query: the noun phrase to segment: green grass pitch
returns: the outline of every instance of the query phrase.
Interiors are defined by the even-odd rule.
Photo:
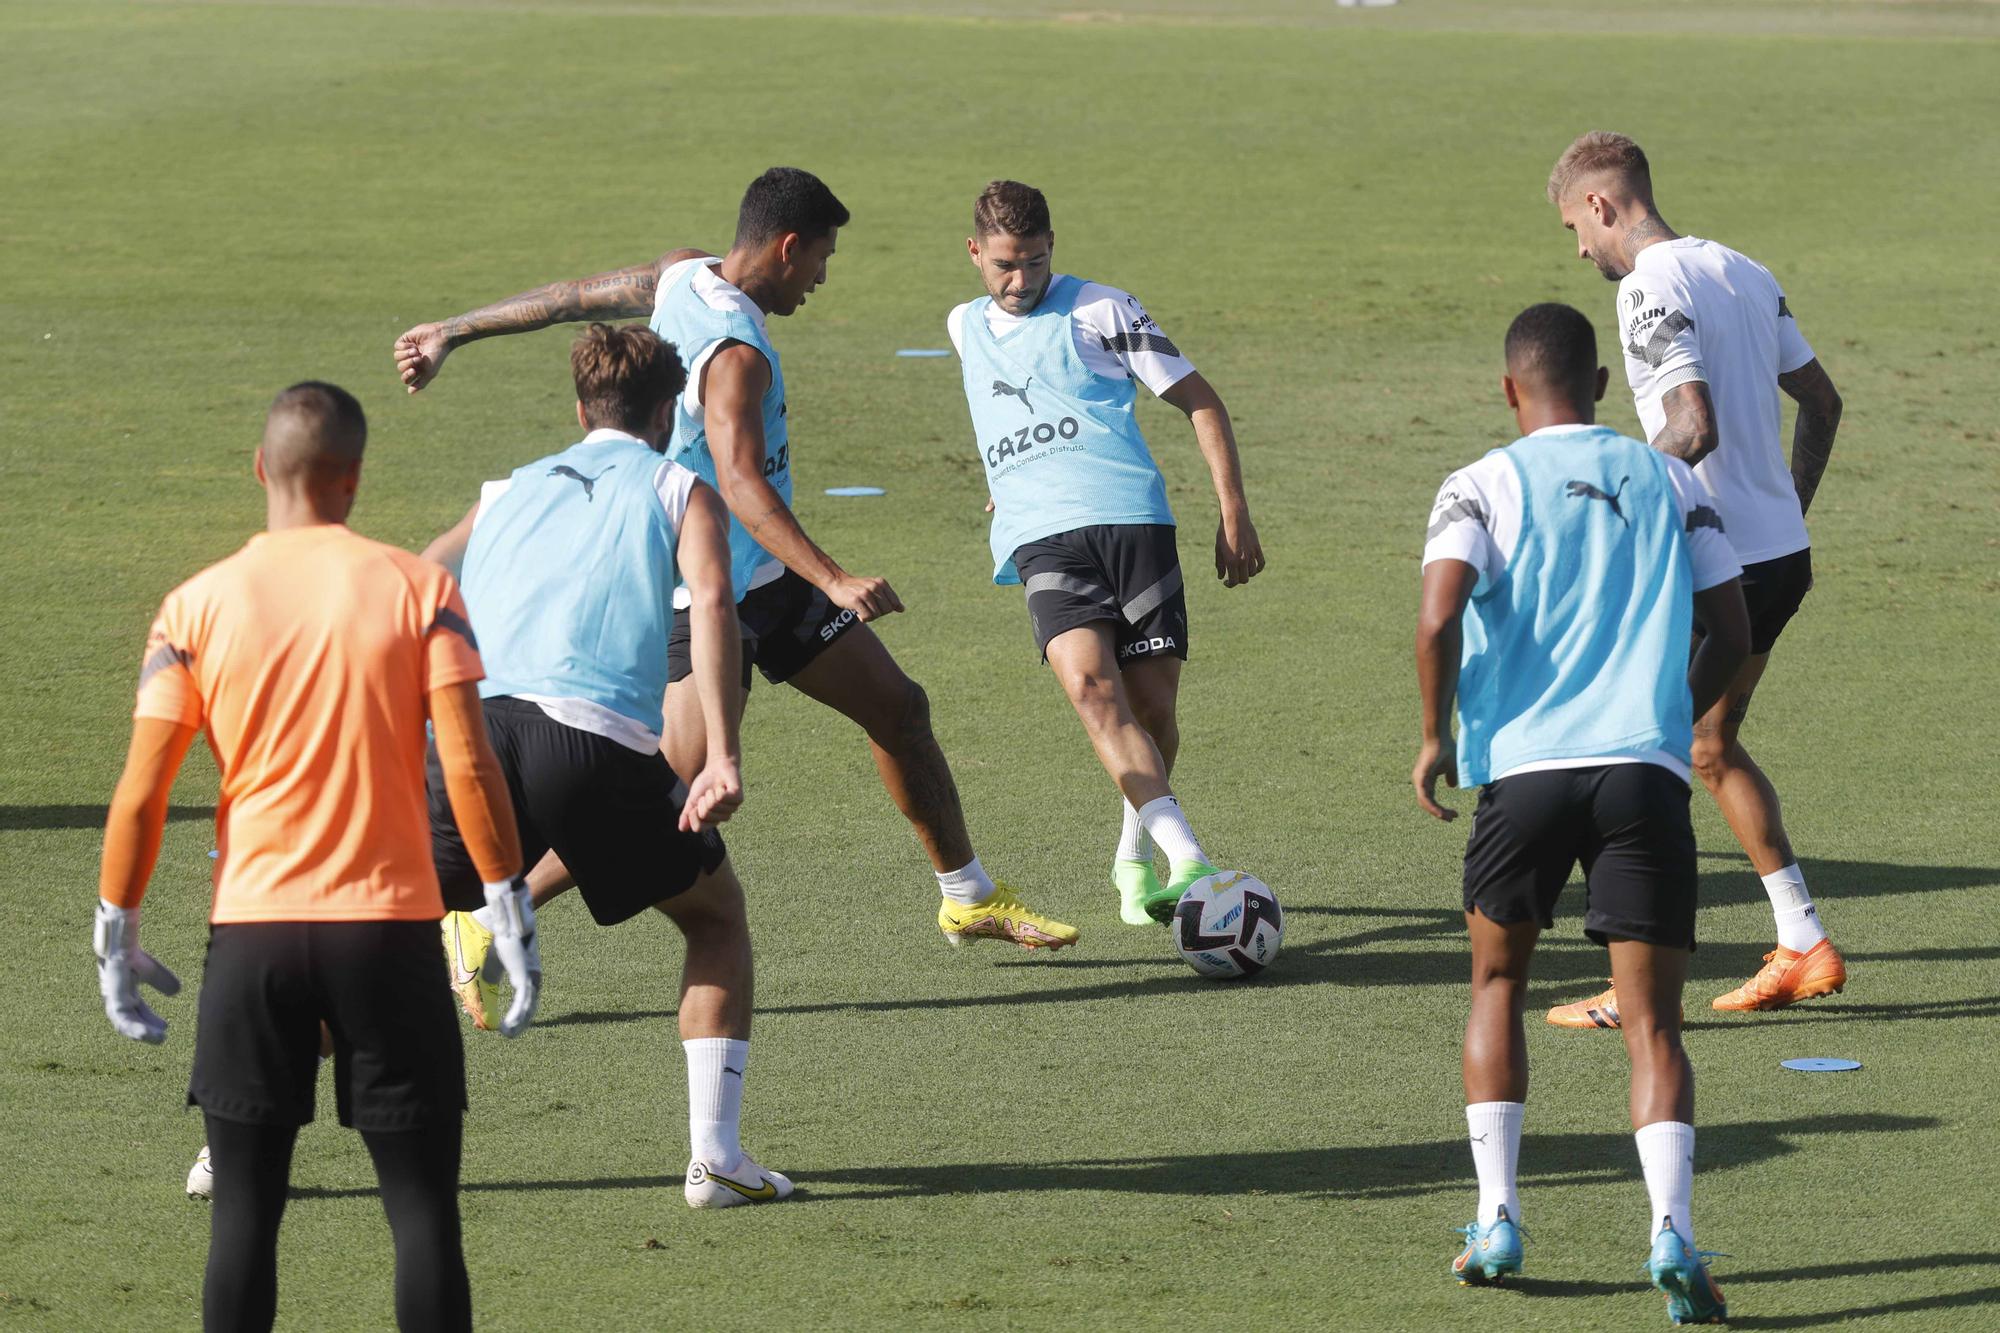
[[[1700,1091],[1696,1221],[1743,1328],[1986,1328],[2000,1317],[2000,1159],[1991,1134],[2000,1016],[1993,668],[2000,645],[2000,362],[1988,221],[2000,207],[2000,13],[1992,4],[1407,3],[1379,12],[1292,0],[1022,5],[678,6],[666,3],[132,4],[15,0],[0,10],[0,659],[6,722],[0,787],[0,1325],[65,1330],[193,1326],[207,1218],[179,1189],[202,1130],[181,1108],[202,950],[213,768],[189,765],[148,902],[148,944],[190,983],[162,1048],[120,1041],[100,1016],[86,939],[97,857],[147,618],[164,591],[260,525],[249,454],[268,396],[295,378],[327,376],[360,392],[374,427],[357,528],[414,547],[464,512],[481,480],[570,441],[562,333],[469,347],[419,399],[400,394],[388,353],[400,329],[536,283],[726,241],[742,184],[773,162],[815,168],[854,210],[823,295],[774,330],[790,379],[802,519],[849,568],[889,576],[910,608],[881,633],[930,694],[984,860],[1085,933],[1056,959],[942,946],[926,867],[846,722],[760,682],[746,724],[748,803],[728,832],[753,901],[760,1001],[745,1127],[752,1150],[801,1182],[798,1203],[703,1217],[684,1208],[685,1084],[672,1018],[679,943],[664,922],[598,932],[573,901],[548,912],[545,1019],[524,1041],[469,1040],[466,1242],[481,1326],[499,1329],[630,1327],[1630,1329],[1664,1322],[1640,1275],[1645,1214],[1616,1039],[1530,1026],[1534,1079],[1523,1160],[1530,1268],[1515,1291],[1460,1291],[1444,1271],[1474,1198],[1456,1074],[1465,977],[1455,878],[1466,829],[1425,820],[1406,786],[1417,726],[1409,650],[1426,507],[1442,475],[1513,433],[1496,385],[1505,322],[1531,301],[1570,300],[1611,336],[1611,288],[1575,257],[1540,189],[1552,157],[1582,128],[1626,129],[1652,152],[1667,219],[1771,263],[1849,407],[1813,518],[1818,585],[1759,694],[1748,737],[1775,779],[1825,918],[1853,965],[1847,994],[1770,1017],[1713,1016],[1706,1006],[1769,948],[1768,907],[1709,801],[1696,797],[1706,907],[1688,1002]],[[1213,854],[1272,883],[1291,912],[1285,956],[1254,985],[1203,984],[1152,934],[1118,926],[1106,872],[1118,808],[1056,686],[1035,666],[1019,593],[986,585],[981,485],[953,363],[892,356],[944,342],[944,312],[978,290],[962,249],[971,197],[996,174],[1039,183],[1054,203],[1060,268],[1134,289],[1229,400],[1271,569],[1244,591],[1194,578],[1180,791]],[[326,1104],[302,1139],[280,1258],[283,1327],[369,1330],[390,1324],[389,1247],[365,1153]],[[1186,427],[1150,401],[1144,417],[1180,514],[1189,570],[1205,570],[1214,506]],[[1547,938],[1532,1003],[1576,998],[1605,967],[1572,916]],[[1860,1058],[1861,1073],[1805,1077],[1777,1067],[1798,1054]],[[881,500],[826,499],[841,484],[884,485]],[[1614,384],[1606,419],[1632,428],[1630,397]]]

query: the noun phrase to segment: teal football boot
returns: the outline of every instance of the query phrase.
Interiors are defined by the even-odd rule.
[[[1495,1221],[1482,1227],[1477,1221],[1460,1229],[1466,1243],[1464,1250],[1452,1261],[1452,1274],[1461,1285],[1500,1284],[1505,1278],[1521,1272],[1524,1255],[1520,1229],[1502,1205]]]
[[[1667,1219],[1656,1237],[1645,1270],[1653,1285],[1665,1295],[1670,1319],[1674,1325],[1723,1323],[1727,1318],[1727,1303],[1709,1270],[1706,1260],[1711,1257],[1727,1257],[1718,1252],[1692,1250]]]

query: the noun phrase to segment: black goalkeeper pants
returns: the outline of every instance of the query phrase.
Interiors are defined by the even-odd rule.
[[[376,1168],[382,1200],[395,1239],[395,1316],[399,1329],[468,1333],[472,1326],[468,1279],[463,1257],[457,1197],[462,1125],[459,1116],[445,1116],[440,1123],[407,1131],[361,1131]],[[255,1125],[205,1116],[214,1180],[211,1244],[203,1288],[203,1324],[208,1333],[264,1332],[274,1325],[277,1296],[277,1240],[288,1191],[297,1125]]]

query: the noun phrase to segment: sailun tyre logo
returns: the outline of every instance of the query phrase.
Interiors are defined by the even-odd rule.
[[[1627,293],[1625,300],[1630,312],[1637,312],[1644,303],[1646,297],[1644,291],[1636,287]]]

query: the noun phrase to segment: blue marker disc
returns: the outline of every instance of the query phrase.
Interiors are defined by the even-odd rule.
[[[1786,1069],[1803,1072],[1838,1072],[1854,1070],[1862,1068],[1861,1062],[1855,1060],[1838,1058],[1807,1057],[1782,1060],[1780,1065]]]
[[[219,849],[212,849],[208,855],[210,859],[219,859]]]
[[[844,486],[828,488],[825,493],[830,496],[841,497],[868,497],[881,496],[886,493],[883,488],[872,486]]]
[[[899,357],[914,358],[937,358],[946,357],[952,354],[949,349],[908,348],[899,350],[894,354]]]

